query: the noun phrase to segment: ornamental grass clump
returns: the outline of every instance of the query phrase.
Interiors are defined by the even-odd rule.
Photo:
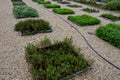
[[[36,79],[36,78],[40,80],[59,80],[69,75],[79,71],[85,69],[90,66],[89,62],[85,59],[83,55],[81,54],[79,54],[79,55],[75,52],[79,50],[74,47],[74,46],[71,38],[66,38],[62,41],[54,41],[52,44],[52,41],[50,39],[46,38],[44,39],[40,42],[37,44],[28,44],[26,48],[25,49],[25,53],[27,61],[28,62],[32,65],[30,66],[32,66],[30,71],[33,76],[34,79]],[[42,48],[41,46],[42,44]]]
[[[15,17],[16,18],[20,18],[33,17],[38,17],[38,13],[37,10],[31,7],[27,6],[15,6],[13,9],[13,13]]]
[[[111,14],[102,14],[101,17],[103,17],[107,19],[113,20],[114,21],[119,19],[119,17],[117,16],[115,16]]]
[[[39,33],[50,32],[51,32],[51,28],[48,22],[40,19],[36,20],[34,20],[30,19],[30,20],[21,21],[16,24],[15,27],[15,31],[19,31],[23,34],[21,35],[31,35]]]
[[[114,46],[118,47],[119,49],[120,47],[120,24],[116,24],[113,23],[109,24],[108,24],[104,26],[100,26],[96,31],[96,35],[100,38],[108,42]]]
[[[100,20],[94,17],[84,14],[85,15],[72,16],[68,16],[68,20],[69,20],[81,26],[85,26],[99,24],[100,22]]]
[[[60,8],[60,5],[56,4],[44,4],[44,7],[47,8]]]
[[[72,9],[62,8],[54,8],[53,11],[54,12],[58,14],[63,14],[61,15],[68,14],[74,14],[74,11]]]

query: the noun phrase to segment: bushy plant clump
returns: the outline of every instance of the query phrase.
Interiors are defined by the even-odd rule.
[[[85,8],[82,10],[90,13],[94,12],[98,12],[100,11],[95,9],[89,8]]]
[[[33,17],[38,17],[38,13],[37,10],[31,7],[27,6],[15,6],[13,9],[13,13],[16,18],[20,18]]]
[[[49,1],[42,0],[38,0],[36,1],[40,4],[51,4],[51,2]]]
[[[60,8],[60,5],[56,4],[44,4],[44,7],[49,8]]]
[[[103,14],[100,16],[111,20],[118,20],[120,18],[117,16],[115,16],[111,14]]]
[[[115,24],[111,23],[113,24],[108,24],[104,26],[100,26],[96,31],[96,35],[100,38],[104,40],[117,47],[120,48],[120,24]]]
[[[36,20],[34,20],[30,19],[30,20],[21,21],[16,24],[15,27],[15,31],[19,31],[23,34],[21,35],[32,35],[37,33],[46,32],[50,30],[51,30],[51,28],[48,22],[45,21],[40,19]]]
[[[24,6],[27,5],[23,2],[13,2],[13,5],[16,6]]]
[[[64,8],[55,8],[54,7],[53,12],[60,14],[74,14],[74,11],[70,9]]]
[[[35,45],[36,44],[28,44],[25,50],[26,58],[29,63],[31,63],[32,67],[31,73],[35,79],[35,77],[36,77],[41,80],[60,80],[60,79],[65,77],[76,72],[86,68],[90,66],[90,65],[87,60],[86,60],[82,54],[78,55],[75,51],[75,48],[72,42],[72,39],[70,38],[66,38],[62,41],[55,41],[53,44],[50,39],[46,38],[39,43]],[[41,48],[41,45],[45,47]],[[46,46],[47,44],[47,48]]]
[[[82,6],[74,4],[72,5],[67,5],[68,7],[77,8],[82,7]]]
[[[109,2],[108,2],[104,5],[103,6],[104,9],[109,10],[120,10],[120,0],[113,0]]]
[[[68,19],[73,22],[81,26],[93,25],[101,23],[100,22],[100,20],[94,17],[84,14],[85,15],[72,16],[68,16]]]

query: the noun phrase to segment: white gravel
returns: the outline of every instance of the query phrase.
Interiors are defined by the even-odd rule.
[[[28,42],[35,42],[39,41],[46,36],[52,39],[56,39],[63,40],[66,36],[71,37],[72,35],[74,42],[74,44],[82,49],[82,53],[84,54],[86,58],[91,59],[92,59],[95,61],[93,65],[92,64],[93,69],[79,76],[76,76],[75,80],[120,80],[120,71],[116,69],[112,66],[106,62],[94,53],[88,46],[79,34],[72,28],[66,23],[57,16],[45,9],[39,4],[35,3],[30,0],[23,0],[27,5],[37,9],[39,13],[40,17],[38,18],[46,20],[52,25],[53,32],[51,33],[42,34],[38,34],[31,36],[21,36],[20,33],[14,31],[14,26],[18,21],[25,20],[23,19],[18,19],[18,20],[13,17],[12,10],[12,4],[10,0],[1,0],[2,3],[0,3],[1,8],[0,11],[0,46],[0,80],[32,80],[32,78],[29,72],[28,71],[28,66],[24,57],[24,48]],[[91,35],[86,32],[95,32],[95,29],[100,26],[98,25],[92,26],[80,27],[72,23],[70,24],[72,24],[79,30],[83,33],[84,36],[88,39],[91,44],[99,53],[110,61],[119,66],[120,66],[120,49],[115,48],[117,47],[112,46],[106,42],[98,38],[94,35]],[[104,19],[99,17],[100,14],[104,12],[105,11],[100,11],[100,13],[94,13],[88,14],[96,17],[97,17],[102,20],[101,25],[109,23],[110,21]],[[82,11],[78,8],[79,9],[72,9],[77,13],[74,15],[82,14],[87,13]],[[67,20],[67,15],[65,16],[60,16]],[[62,7],[67,7],[64,5],[62,5]],[[81,6],[85,7],[87,6],[83,5]],[[118,20],[116,23],[120,23]],[[114,13],[117,15],[120,15],[118,14]]]

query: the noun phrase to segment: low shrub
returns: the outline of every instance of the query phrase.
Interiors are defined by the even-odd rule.
[[[72,5],[67,5],[68,7],[77,8],[82,7],[82,6],[74,4]]]
[[[66,38],[62,41],[56,41],[52,43],[52,41],[50,39],[46,38],[45,39],[40,42],[40,43],[36,44],[28,44],[26,48],[25,47],[25,52],[26,58],[29,63],[31,63],[32,68],[31,69],[31,75],[32,73],[34,80],[36,77],[40,80],[59,80],[69,75],[81,70],[85,69],[90,66],[89,62],[85,59],[83,55],[81,54],[78,55],[75,51],[76,50],[72,42],[72,39],[70,38]],[[41,42],[43,46],[44,43],[45,45],[45,47],[42,47],[41,49]],[[46,43],[49,45],[50,46],[46,46]]]
[[[13,5],[16,6],[24,6],[27,5],[23,2],[13,2]]]
[[[38,17],[38,13],[37,10],[31,7],[27,6],[15,6],[13,9],[13,13],[16,18],[20,18],[33,17]]]
[[[40,4],[51,4],[51,2],[50,1],[38,0],[36,1]]]
[[[69,20],[76,23],[77,24],[81,26],[93,25],[101,23],[100,22],[100,20],[94,17],[84,14],[85,15],[72,16],[68,16],[68,20]]]
[[[15,25],[15,31],[19,31],[23,34],[21,35],[32,35],[38,33],[51,31],[51,28],[48,22],[45,21],[40,19],[36,20],[30,20],[32,19],[29,20],[21,21]]]
[[[100,11],[95,9],[89,8],[85,8],[82,10],[90,13],[94,12],[98,12]]]
[[[103,9],[110,10],[120,10],[120,0],[113,0],[109,2],[107,2],[107,3],[103,5]]]
[[[113,24],[108,24],[104,26],[100,26],[96,31],[96,35],[100,38],[104,40],[117,47],[120,48],[120,24],[115,24],[111,23]]]
[[[64,8],[55,8],[54,7],[53,12],[60,14],[74,14],[74,11],[70,9]]]
[[[44,4],[44,7],[49,8],[60,8],[60,5],[56,4]]]
[[[100,16],[111,20],[118,20],[120,18],[117,16],[115,16],[111,14],[103,14]]]

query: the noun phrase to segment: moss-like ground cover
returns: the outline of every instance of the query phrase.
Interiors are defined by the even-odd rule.
[[[56,4],[44,4],[44,7],[47,8],[60,8],[60,5]]]
[[[58,14],[63,14],[61,15],[68,14],[74,14],[74,11],[70,9],[64,8],[54,8],[53,11],[54,12]]]
[[[101,17],[103,17],[107,19],[113,20],[114,21],[119,19],[119,17],[117,16],[115,16],[111,14],[102,14]]]
[[[101,23],[100,22],[100,20],[94,17],[84,14],[85,15],[72,16],[68,16],[68,20],[69,20],[81,26],[93,25]]]
[[[96,35],[100,38],[104,40],[117,47],[120,48],[120,24],[115,24],[111,23],[113,24],[108,24],[104,26],[100,26],[96,31]]]

